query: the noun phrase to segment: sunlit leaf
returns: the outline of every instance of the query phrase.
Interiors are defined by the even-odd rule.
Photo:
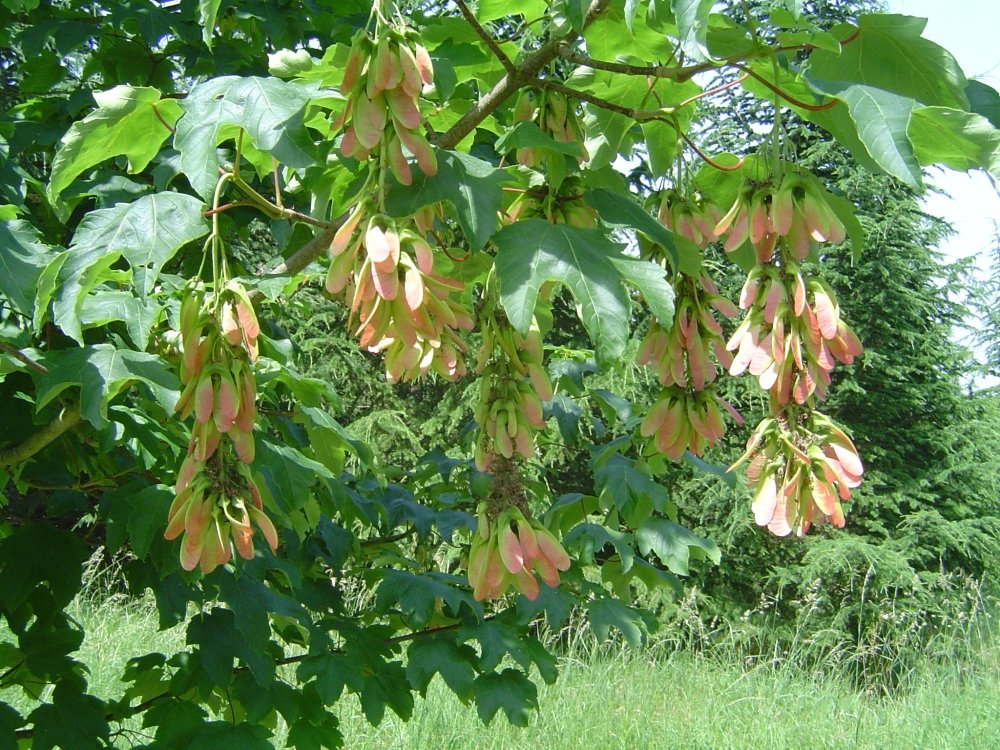
[[[73,125],[63,137],[53,162],[48,189],[50,200],[54,200],[84,171],[114,156],[123,155],[128,159],[129,172],[134,174],[143,171],[168,137],[181,111],[180,103],[174,99],[163,99],[160,92],[153,88],[122,85],[93,95],[98,108]]]

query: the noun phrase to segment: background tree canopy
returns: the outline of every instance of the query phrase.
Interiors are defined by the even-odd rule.
[[[1000,413],[996,393],[962,390],[976,360],[955,338],[970,305],[995,306],[996,278],[983,286],[932,249],[949,228],[919,210],[923,166],[1000,173],[1000,94],[965,76],[949,52],[921,37],[923,19],[879,13],[872,3],[525,0],[432,3],[0,0],[0,392],[5,402],[0,452],[0,747],[342,747],[338,701],[353,693],[372,726],[392,712],[405,721],[436,676],[486,723],[499,713],[523,727],[538,702],[535,677],[554,682],[566,633],[578,628],[640,648],[659,627],[685,626],[690,647],[710,645],[706,623],[745,622],[760,655],[784,650],[808,629],[812,659],[851,647],[851,672],[861,684],[890,688],[950,624],[993,612],[1000,555]],[[80,651],[85,629],[69,610],[90,568],[111,563],[105,592],[154,599],[161,630],[181,625],[186,643],[171,652],[130,653],[113,696],[95,690]],[[994,313],[981,333],[990,357],[1000,348]]]

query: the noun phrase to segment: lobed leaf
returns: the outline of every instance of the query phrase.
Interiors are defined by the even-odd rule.
[[[432,178],[416,170],[411,187],[394,185],[387,196],[386,209],[392,216],[408,216],[427,204],[447,200],[455,207],[459,222],[472,249],[480,250],[494,232],[497,224],[497,216],[502,200],[501,186],[511,180],[510,176],[486,162],[467,154],[455,151],[438,151],[438,172]]]
[[[492,673],[480,675],[473,684],[477,712],[481,721],[485,724],[489,723],[498,711],[502,710],[511,724],[515,726],[527,727],[531,710],[538,709],[537,687],[520,670],[509,668],[499,673]]]
[[[180,167],[197,194],[210,201],[219,175],[219,164],[216,148],[220,141],[234,134],[224,126],[235,126],[245,130],[253,143],[259,150],[269,153],[286,166],[303,169],[318,162],[312,139],[304,124],[305,107],[319,89],[273,78],[225,76],[196,85],[180,105],[184,112],[177,123],[174,146],[180,153]]]
[[[79,121],[74,123],[63,137],[53,161],[47,193],[50,201],[54,202],[70,183],[86,170],[114,156],[124,155],[128,161],[129,172],[133,174],[143,171],[171,133],[171,129],[182,111],[178,100],[161,98],[161,93],[156,88],[121,85],[93,95],[98,108]]]
[[[118,349],[106,343],[78,348],[50,351],[41,360],[49,371],[38,378],[36,409],[40,411],[68,388],[80,388],[81,416],[95,427],[101,429],[108,425],[107,411],[109,403],[133,383],[142,383],[165,412],[171,412],[179,394],[179,383],[173,371],[157,356],[125,349]]]
[[[498,250],[495,263],[502,304],[512,325],[523,333],[528,333],[541,287],[546,281],[557,281],[567,286],[577,300],[580,317],[592,340],[599,360],[608,361],[615,359],[624,351],[629,331],[629,298],[622,282],[622,274],[611,259],[621,254],[621,246],[611,241],[599,231],[552,224],[542,220],[533,219],[518,222],[503,229],[494,236],[493,241]]]
[[[44,243],[38,231],[29,223],[19,220],[0,222],[0,292],[20,311],[26,315],[31,315],[34,308],[34,303],[40,280],[46,268],[57,256],[55,251]]]

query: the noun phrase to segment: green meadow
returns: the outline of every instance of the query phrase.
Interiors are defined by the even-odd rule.
[[[696,654],[663,640],[637,652],[626,648],[589,649],[586,637],[576,638],[560,660],[560,677],[553,686],[539,682],[539,708],[525,729],[510,726],[500,713],[488,726],[481,723],[473,706],[465,706],[436,679],[425,698],[418,698],[412,721],[404,722],[390,712],[378,728],[367,724],[353,695],[343,699],[338,707],[346,747],[352,750],[502,750],[557,750],[639,748],[650,750],[688,750],[841,748],[993,750],[1000,746],[1000,653],[991,638],[978,636],[976,649],[956,649],[962,658],[950,659],[944,654],[909,671],[891,693],[854,686],[845,670],[848,659],[806,670],[789,658],[763,661],[742,656],[736,647],[707,648]],[[88,633],[78,658],[95,670],[89,677],[94,693],[105,698],[122,694],[118,676],[128,656],[155,650],[170,654],[185,647],[183,628],[159,632],[152,602],[98,601],[84,599],[74,604],[73,613]],[[117,746],[128,747],[145,739],[137,718],[117,736]],[[29,705],[25,697],[8,694],[3,697],[23,709]]]

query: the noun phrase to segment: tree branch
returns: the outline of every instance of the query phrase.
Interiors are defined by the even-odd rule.
[[[74,403],[65,407],[56,419],[48,425],[29,437],[19,445],[0,451],[0,467],[5,467],[23,463],[55,440],[68,430],[80,422],[81,418],[79,403]]]
[[[432,139],[437,147],[447,149],[451,149],[470,133],[511,95],[526,84],[535,79],[542,68],[558,56],[560,45],[571,43],[579,37],[579,32],[571,31],[563,38],[553,37],[524,59],[522,63],[509,72],[445,133],[438,135]],[[606,7],[608,0],[592,0],[585,18],[584,27],[590,24]]]
[[[756,80],[774,93],[794,106],[810,111],[822,111],[833,107],[840,103],[840,99],[832,99],[820,105],[811,104],[803,102],[792,96],[773,83],[743,64],[738,63],[734,63],[732,67],[735,67]]]
[[[501,63],[509,75],[516,75],[517,71],[513,63],[486,30],[479,22],[463,0],[454,0],[466,21],[470,24],[480,38],[484,43]]]
[[[721,66],[721,63],[703,63],[691,66],[663,65],[642,66],[595,59],[573,48],[564,41],[559,43],[558,50],[558,55],[579,65],[605,71],[629,75],[644,76],[682,81],[700,72]]]
[[[30,368],[42,374],[48,374],[49,370],[43,365],[32,359],[16,348],[3,341],[0,341],[0,349],[21,362]]]
[[[531,81],[531,85],[560,93],[567,97],[586,102],[598,107],[621,114],[637,121],[645,121],[653,119],[660,119],[664,116],[658,112],[637,110],[622,106],[585,92],[579,91],[553,80],[537,78]]]
[[[416,532],[416,527],[412,527],[406,530],[389,536],[366,539],[360,541],[359,546],[363,548],[367,547],[376,546],[383,544],[390,544],[410,536]]]
[[[562,40],[558,46],[558,55],[571,62],[598,70],[630,75],[639,75],[673,80],[679,82],[685,82],[699,73],[732,65],[745,70],[739,63],[744,63],[780,52],[809,52],[818,48],[812,44],[786,45],[769,48],[760,48],[737,54],[715,61],[711,60],[689,66],[671,65],[661,65],[641,66],[595,59],[571,47],[568,40]],[[856,27],[849,35],[840,41],[841,45],[849,44],[859,36],[861,27]]]
[[[326,251],[333,239],[337,230],[346,218],[346,215],[339,218],[333,225],[319,233],[288,258],[270,270],[269,274],[294,274],[302,270]]]

